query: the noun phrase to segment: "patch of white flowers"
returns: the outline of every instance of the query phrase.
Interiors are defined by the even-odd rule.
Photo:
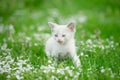
[[[23,59],[23,56],[17,57],[17,60],[13,59],[11,55],[11,53],[12,52],[8,51],[7,44],[3,44],[1,47],[2,52],[3,51],[2,55],[0,55],[0,74],[2,74],[7,73],[7,74],[6,78],[9,79],[12,77],[10,76],[14,76],[17,78],[15,79],[21,80],[25,78],[22,76],[23,71],[24,72],[29,71],[33,69],[34,68],[30,65],[32,64],[27,63],[30,61],[28,60]]]
[[[74,69],[76,68],[72,66],[60,67],[56,67],[57,65],[55,64],[58,64],[54,61],[50,60],[48,60],[48,65],[44,65],[40,66],[41,73],[42,72],[47,75],[48,75],[48,77],[52,79],[59,80],[59,78],[60,77],[62,77],[62,76],[66,79],[77,79],[79,76],[81,72],[81,68],[79,69],[77,69],[79,70],[75,72]],[[52,75],[53,76],[50,75],[51,73]],[[53,63],[52,64],[52,62],[53,62]],[[55,74],[55,75],[54,76],[54,74]],[[59,76],[59,77],[58,77],[58,76]]]
[[[7,44],[3,44],[2,46],[1,44],[1,49],[3,52],[1,56],[0,54],[0,74],[4,74],[5,73],[7,74],[6,79],[8,79],[8,80],[12,78],[10,77],[14,77],[18,80],[23,80],[24,78],[24,77],[23,73],[31,71],[33,71],[33,73],[37,74],[39,70],[42,74],[43,72],[46,76],[47,74],[46,78],[49,78],[57,80],[62,77],[65,77],[67,79],[74,78],[72,79],[77,79],[79,76],[81,72],[81,69],[77,69],[79,70],[75,72],[74,70],[75,68],[74,66],[58,67],[57,68],[57,63],[56,61],[48,60],[48,65],[41,65],[40,68],[36,68],[32,66],[29,62],[30,62],[29,59],[24,58],[24,56],[20,56],[16,58],[17,59],[12,58],[11,54],[11,50],[7,50],[9,49],[7,46]],[[36,78],[36,80],[42,79],[42,75],[39,76],[41,77]],[[59,75],[59,78],[58,77]]]
[[[104,67],[102,66],[100,71],[102,72],[100,73],[104,73],[105,71]]]
[[[120,43],[115,43],[114,40],[109,39],[111,38],[108,38],[105,40],[93,38],[91,38],[85,41],[84,39],[84,41],[82,40],[78,42],[81,47],[81,50],[83,50],[83,52],[80,53],[81,56],[89,56],[84,53],[84,50],[85,51],[94,52],[95,54],[96,50],[97,49],[106,50],[111,49],[115,50],[115,46],[116,48],[119,44]],[[80,48],[79,47],[79,49],[80,49]]]

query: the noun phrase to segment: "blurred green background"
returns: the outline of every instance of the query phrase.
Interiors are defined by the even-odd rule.
[[[87,20],[84,24],[81,25],[83,26],[81,30],[79,31],[84,30],[91,33],[94,33],[95,30],[98,29],[100,30],[102,35],[100,35],[104,38],[112,36],[116,38],[114,39],[118,41],[120,40],[119,34],[120,26],[120,4],[119,0],[99,0],[101,1],[95,0],[69,0],[47,0],[0,0],[0,23],[10,24],[14,24],[15,26],[15,27],[19,25],[19,27],[21,27],[25,24],[28,28],[30,26],[28,25],[33,25],[37,26],[40,25],[44,25],[46,26],[48,21],[51,21],[62,24],[66,24],[64,21],[67,18],[72,17],[74,18],[75,16],[73,15],[82,15],[86,16]],[[82,24],[78,21],[74,21],[77,22],[77,27],[78,27]],[[61,22],[59,21],[63,19],[63,22]]]

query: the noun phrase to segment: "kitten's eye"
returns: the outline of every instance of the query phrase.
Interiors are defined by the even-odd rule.
[[[55,37],[58,37],[57,33],[56,35],[55,33]]]
[[[62,37],[65,37],[65,34],[63,34]]]

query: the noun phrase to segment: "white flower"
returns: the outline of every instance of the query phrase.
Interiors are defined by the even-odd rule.
[[[76,75],[79,76],[80,74],[81,73],[77,72]]]
[[[16,78],[19,80],[23,80],[25,78],[23,76],[17,75],[16,74]]]
[[[85,44],[84,41],[80,41],[80,44],[83,45]]]
[[[55,72],[54,68],[53,70],[52,68],[52,72]]]
[[[31,38],[30,37],[26,37],[25,39],[27,42],[31,40]]]
[[[69,70],[70,68],[68,65],[65,69],[65,70]]]
[[[85,56],[88,57],[87,53]]]
[[[10,55],[9,55],[4,58],[7,60],[11,59],[10,60],[12,59]]]
[[[111,44],[111,48],[114,48],[114,46],[115,45]]]
[[[48,69],[55,69],[55,67],[50,65],[48,65]]]
[[[26,64],[27,60],[19,60],[17,64],[19,65]]]
[[[20,70],[16,70],[16,72],[14,74],[15,76],[20,74],[22,72]]]
[[[89,38],[86,42],[86,44],[92,44],[92,40],[90,39]]]
[[[51,64],[53,62],[51,60],[47,60],[49,61],[47,62]]]
[[[46,34],[41,34],[41,37],[46,40],[47,39],[50,37],[50,34],[44,33]]]
[[[112,71],[111,68],[108,68],[109,71]]]
[[[56,72],[59,73],[61,72],[58,68]]]
[[[6,78],[9,79],[10,79],[11,76],[9,75],[8,74]]]
[[[84,23],[87,19],[87,17],[82,15],[80,15],[79,17],[78,15],[78,20],[80,23]]]
[[[5,64],[4,64],[2,68],[3,68],[2,70],[3,74],[5,72],[10,73],[11,72],[11,68],[9,64],[7,63]]]
[[[76,22],[76,18],[73,16],[67,19],[68,22],[74,22],[75,23]]]
[[[1,46],[1,50],[6,50],[7,48],[7,44],[5,43]]]
[[[91,71],[91,68],[88,68],[88,71]]]
[[[103,67],[101,70],[101,73],[104,73],[105,71],[105,69]]]
[[[14,62],[14,59],[12,59],[8,62],[11,64],[15,63]]]
[[[63,75],[65,75],[64,71],[62,69],[60,73]]]
[[[9,26],[9,29],[12,34],[13,33],[15,32],[14,27],[11,23]]]
[[[77,69],[79,69],[79,72],[82,72],[82,68],[81,67]]]
[[[84,53],[82,51],[80,55],[83,56],[84,56]]]
[[[44,73],[48,73],[50,71],[47,70],[43,70]]]
[[[37,40],[41,40],[41,38],[40,34],[36,33],[35,32],[34,36]]]
[[[26,66],[27,69],[26,70],[28,71],[32,69],[33,69],[30,64],[27,64],[27,68]]]
[[[64,71],[64,69],[58,68],[57,71],[57,73],[59,73],[63,75],[65,74]]]
[[[51,13],[50,14],[55,17],[56,17],[60,14],[59,13],[57,9],[52,9],[48,11]]]
[[[39,26],[37,30],[40,31],[46,30],[45,29],[45,27],[41,26]]]
[[[47,70],[49,68],[46,66],[42,65],[40,68],[40,69]]]
[[[65,76],[65,80],[68,80],[68,76]]]
[[[98,46],[94,44],[92,46],[95,48]]]
[[[52,78],[54,80],[55,78],[56,77],[52,75],[51,79]]]
[[[75,69],[75,67],[73,66],[71,66],[71,69]]]
[[[101,48],[103,51],[105,49],[103,45],[102,44]]]
[[[34,80],[43,80],[41,76],[36,79]]]
[[[38,43],[34,43],[34,46],[38,46]]]
[[[79,75],[75,75],[73,78],[73,80],[77,80],[78,76]]]
[[[70,76],[73,76],[73,74],[72,70],[67,70]]]

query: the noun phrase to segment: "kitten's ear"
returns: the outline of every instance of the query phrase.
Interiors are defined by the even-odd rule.
[[[73,33],[75,30],[75,24],[72,22],[68,24],[67,26]]]
[[[52,22],[48,22],[48,23],[52,30],[53,32],[53,30],[57,25],[57,24]]]

